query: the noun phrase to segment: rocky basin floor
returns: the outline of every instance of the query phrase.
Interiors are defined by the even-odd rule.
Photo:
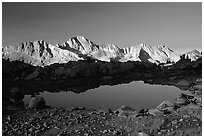
[[[126,135],[138,135],[142,136],[146,135],[155,136],[162,136],[181,135],[185,136],[192,135],[198,136],[202,135],[202,79],[197,79],[189,89],[184,93],[178,96],[174,103],[167,101],[163,102],[154,109],[146,109],[136,110],[126,106],[122,106],[118,109],[114,111],[110,109],[87,109],[82,107],[68,108],[55,108],[49,107],[41,109],[26,109],[14,112],[3,113],[2,120],[2,134],[5,135],[16,135],[14,136],[23,135],[58,135],[63,136],[67,135],[74,136],[78,135],[85,136],[90,135],[101,136],[109,135],[113,136]]]

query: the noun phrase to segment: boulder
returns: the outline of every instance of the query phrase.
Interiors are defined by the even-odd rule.
[[[38,96],[31,98],[31,99],[28,106],[29,109],[40,108],[44,108],[46,105],[46,103],[43,97],[39,96]]]
[[[202,90],[202,84],[199,84],[192,86],[193,89],[198,90]]]
[[[131,117],[129,118],[134,117],[135,117],[139,114],[135,112],[125,112],[121,111],[123,112],[119,112],[118,117],[126,117],[124,118]]]
[[[163,101],[161,104],[156,107],[156,109],[157,109],[163,113],[164,114],[169,114],[175,112],[175,106],[172,102],[168,101]]]
[[[141,109],[138,111],[138,115],[141,116],[145,116],[149,114],[148,109]]]
[[[186,106],[186,108],[191,109],[200,109],[201,110],[202,109],[200,105],[194,104],[190,104]]]
[[[196,97],[195,100],[196,104],[198,105],[202,105],[202,98],[200,97]]]
[[[172,102],[168,101],[164,101],[155,108],[161,110],[168,108],[169,107],[174,107],[175,106]]]
[[[182,98],[175,99],[177,100],[174,102],[174,104],[179,106],[184,105],[186,105],[190,103],[187,99],[182,97]]]
[[[118,116],[121,117],[127,117],[131,115],[135,112],[135,109],[132,108],[127,106],[122,105],[120,108],[115,111],[116,112],[118,112]]]
[[[163,113],[158,109],[150,109],[149,108],[148,113],[155,116],[157,115],[161,115]]]
[[[134,112],[130,112],[128,115],[129,118],[134,118],[138,116],[140,114],[136,111]]]
[[[201,106],[194,104],[190,103],[192,104],[190,104],[186,106],[184,106],[178,109],[178,112],[186,115],[193,116],[197,117],[198,118],[202,121],[202,106]]]
[[[181,93],[179,96],[179,98],[189,99],[193,99],[195,97],[191,94],[187,94]]]
[[[127,111],[133,112],[136,110],[132,108],[127,106],[122,105],[118,110],[125,111],[126,111],[129,112]]]

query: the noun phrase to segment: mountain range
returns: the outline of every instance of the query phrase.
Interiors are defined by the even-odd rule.
[[[162,45],[156,46],[151,46],[144,44],[140,44],[132,47],[120,48],[112,44],[100,45],[93,42],[82,36],[77,36],[69,39],[64,43],[60,44],[52,45],[42,40],[38,41],[30,42],[26,42],[18,44],[6,46],[2,48],[2,55],[3,59],[7,59],[11,61],[21,61],[30,64],[34,66],[48,66],[55,63],[66,63],[70,61],[86,60],[88,59],[99,60],[108,62],[115,61],[121,62],[134,61],[149,62],[158,64],[163,63],[174,63],[180,60],[182,56],[192,61],[196,60],[203,55],[199,51],[195,50],[182,54],[178,54],[171,49],[167,47]]]

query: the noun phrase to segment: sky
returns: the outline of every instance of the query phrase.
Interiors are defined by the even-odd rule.
[[[74,3],[68,2],[64,3],[60,2],[48,3],[24,3],[20,2],[16,3],[8,2],[2,2],[2,47],[27,41],[44,40],[54,45],[58,43],[61,44],[65,42],[70,38],[78,35],[83,36],[97,44],[114,44],[121,48],[133,46],[143,43],[153,46],[164,45],[178,52],[186,52],[195,49],[202,51],[202,2],[169,3],[165,2],[161,3],[156,2],[152,3],[148,2],[144,3],[141,2],[125,3],[120,2],[116,3],[101,3],[97,2],[93,3],[88,2],[84,3],[80,2]]]

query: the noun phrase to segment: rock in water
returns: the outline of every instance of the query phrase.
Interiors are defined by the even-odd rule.
[[[46,103],[43,97],[39,96],[35,96],[37,97],[33,97],[30,101],[28,107],[29,109],[40,108],[44,108],[46,105]]]

